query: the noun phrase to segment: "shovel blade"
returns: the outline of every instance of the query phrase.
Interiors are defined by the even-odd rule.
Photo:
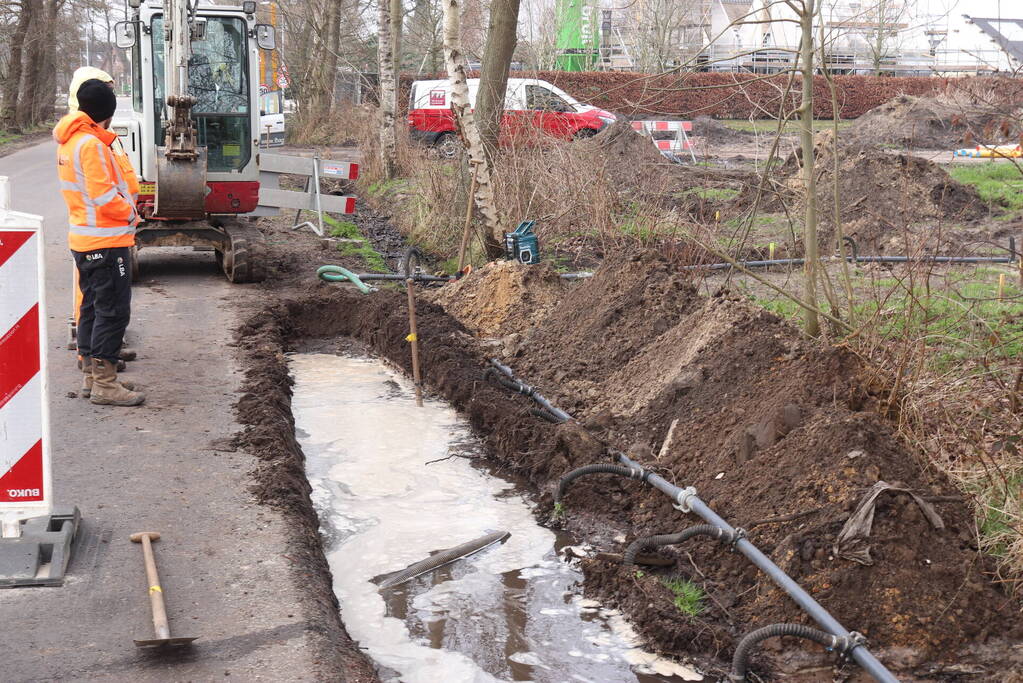
[[[188,645],[199,637],[171,637],[173,638],[143,640],[135,639],[134,642],[137,647],[172,647]]]

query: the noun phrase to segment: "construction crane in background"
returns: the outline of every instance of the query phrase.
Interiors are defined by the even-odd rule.
[[[555,63],[558,71],[587,71],[595,68],[600,58],[600,38],[597,0],[557,0],[555,7],[557,24],[556,59]]]

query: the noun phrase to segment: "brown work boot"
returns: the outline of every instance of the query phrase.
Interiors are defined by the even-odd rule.
[[[134,406],[142,404],[146,396],[140,392],[131,391],[121,383],[117,381],[117,373],[116,366],[112,363],[103,359],[93,358],[92,376],[93,380],[90,399],[91,403],[99,405]]]
[[[82,398],[90,398],[93,386],[93,359],[88,358],[84,359],[79,359],[78,364],[83,373],[83,380],[80,394]],[[137,388],[132,382],[126,381],[120,381],[121,386],[133,392]]]

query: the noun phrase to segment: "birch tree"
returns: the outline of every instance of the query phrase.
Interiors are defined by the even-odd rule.
[[[382,174],[387,179],[393,178],[396,171],[396,125],[395,116],[396,98],[395,69],[391,31],[391,0],[378,0],[378,53],[379,87],[380,137],[380,158]]]
[[[492,182],[492,168],[486,156],[480,134],[474,119],[472,108],[469,98],[464,57],[462,52],[460,30],[460,0],[443,0],[444,16],[444,48],[446,69],[451,83],[451,105],[470,164],[476,164],[477,185],[474,201],[479,215],[482,219],[487,235],[487,255],[494,257],[500,254],[500,246],[503,242],[503,231],[496,207],[494,188]]]

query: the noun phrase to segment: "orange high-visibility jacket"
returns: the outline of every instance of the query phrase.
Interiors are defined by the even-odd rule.
[[[71,112],[62,118],[54,129],[53,134],[58,144],[58,173],[61,191],[69,210],[69,246],[72,251],[82,252],[116,247],[135,246],[135,228],[139,219],[135,204],[139,190],[138,181],[126,155],[114,152],[110,146],[117,138],[116,134],[99,126],[84,112]]]

